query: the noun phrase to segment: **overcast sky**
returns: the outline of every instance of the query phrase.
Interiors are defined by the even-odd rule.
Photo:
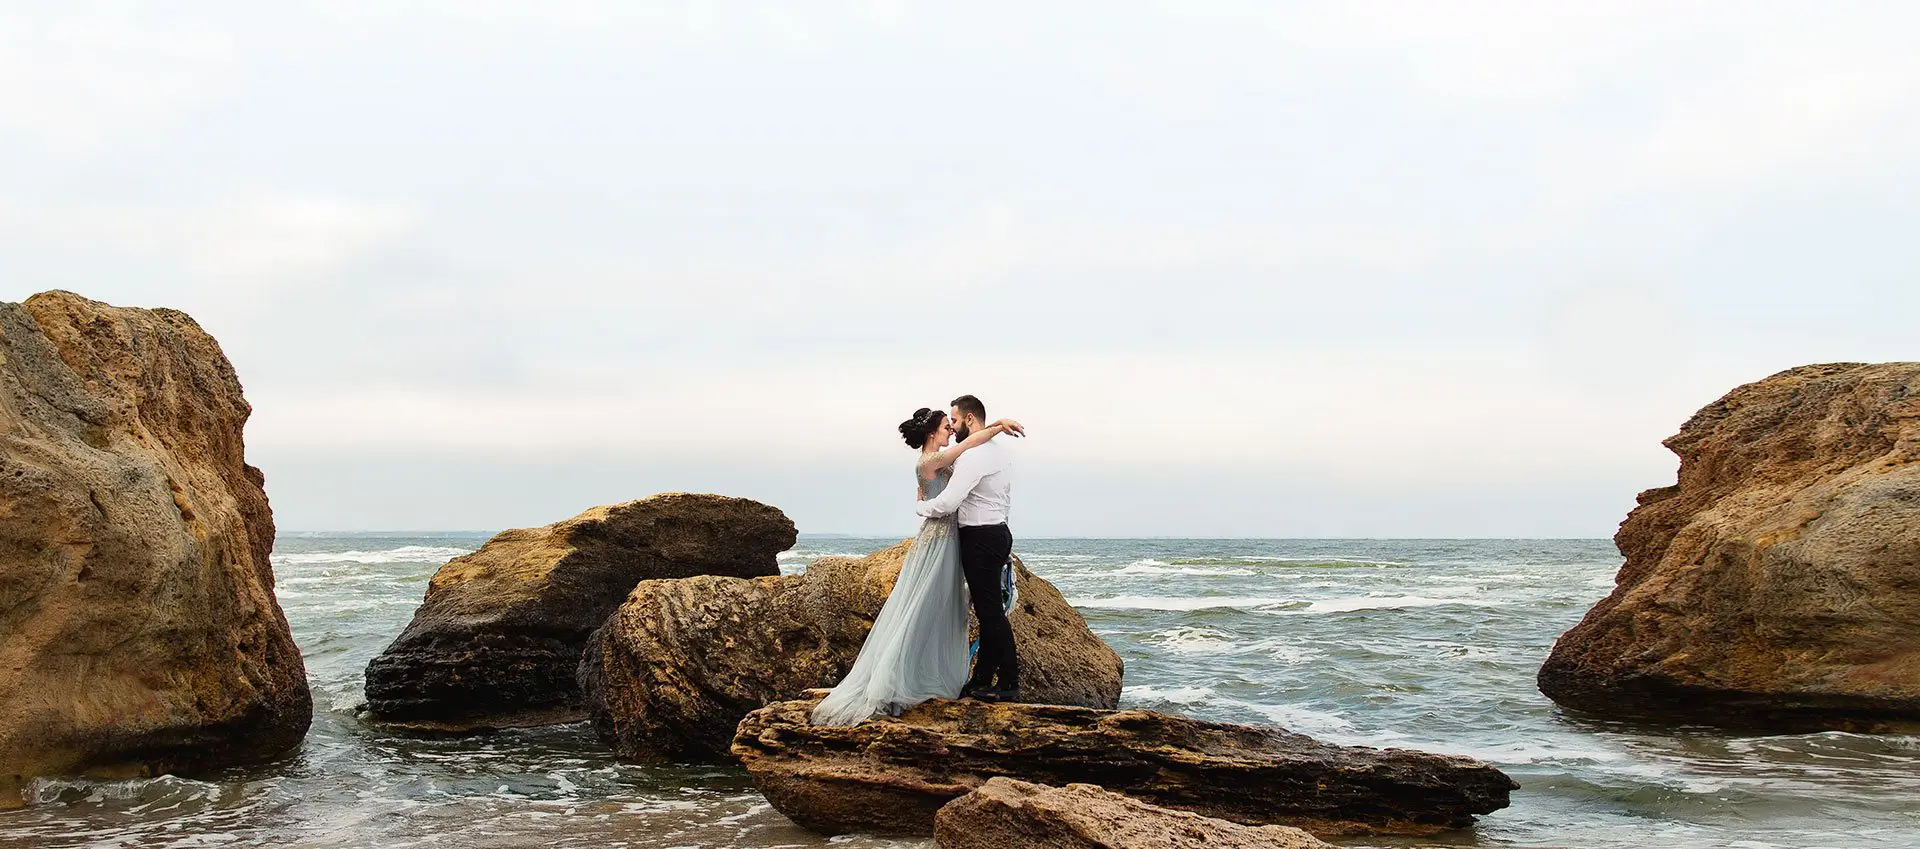
[[[1809,361],[1920,359],[1920,50],[1920,7],[1909,3],[1472,2],[1208,3],[601,2],[0,3],[0,298],[60,287],[118,304],[186,309],[224,344],[256,409],[246,437],[283,529],[488,529],[545,524],[591,506],[668,490],[720,491],[778,504],[807,532],[909,533],[911,455],[894,429],[913,409],[972,392],[1033,431],[1019,449],[1015,535],[1312,536],[1609,536],[1641,489],[1671,483],[1676,460],[1660,444],[1695,410],[1737,385]]]

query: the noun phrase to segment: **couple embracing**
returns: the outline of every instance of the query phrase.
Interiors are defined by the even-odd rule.
[[[920,451],[915,468],[921,527],[904,561],[892,592],[882,608],[852,669],[815,709],[811,719],[818,725],[855,725],[877,714],[895,715],[928,699],[974,698],[986,701],[1019,701],[1019,664],[1002,590],[1009,591],[1012,538],[1007,523],[1010,504],[1012,451],[999,436],[1024,437],[1022,425],[1008,418],[987,424],[984,404],[970,394],[952,400],[950,412],[922,408],[898,427],[907,445]],[[969,677],[968,602],[979,624],[979,648]]]

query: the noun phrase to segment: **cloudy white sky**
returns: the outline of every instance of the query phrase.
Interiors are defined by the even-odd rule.
[[[1671,482],[1675,460],[1660,444],[1694,410],[1739,384],[1808,361],[1915,359],[1920,259],[1920,8],[1908,3],[1497,2],[1196,3],[612,2],[0,3],[0,298],[60,287],[117,304],[184,308],[222,341],[256,406],[248,442],[284,529],[481,529],[544,524],[589,506],[667,490],[721,491],[777,503],[807,532],[907,533],[911,454],[893,434],[906,413],[968,391],[1024,422],[1016,535],[1607,536],[1642,489]]]

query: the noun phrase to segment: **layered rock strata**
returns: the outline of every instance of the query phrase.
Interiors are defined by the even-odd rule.
[[[1734,390],[1697,413],[1665,444],[1681,459],[1676,485],[1645,491],[1614,539],[1625,560],[1611,593],[1560,639],[1537,676],[1541,690],[1562,705],[1591,713],[1796,730],[1907,728],[1920,722],[1920,461],[1920,363],[1818,365],[1796,368]]]

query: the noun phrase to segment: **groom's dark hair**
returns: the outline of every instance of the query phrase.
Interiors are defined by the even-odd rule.
[[[986,419],[986,411],[982,402],[971,394],[961,396],[950,402],[950,406],[958,409],[961,414],[970,414],[984,423]]]

